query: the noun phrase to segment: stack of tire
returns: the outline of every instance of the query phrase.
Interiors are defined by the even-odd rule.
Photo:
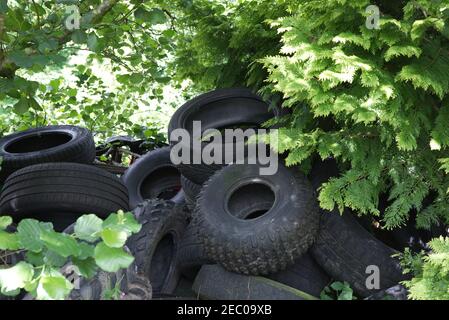
[[[103,218],[114,212],[130,209],[127,189],[117,176],[93,166],[95,155],[95,145],[93,137],[90,131],[84,128],[66,125],[43,127],[15,133],[4,137],[0,139],[0,156],[1,160],[0,183],[3,187],[0,196],[0,215],[11,215],[16,223],[25,218],[32,218],[43,221],[52,222],[56,231],[61,231],[74,222],[81,215],[91,213]]]
[[[403,277],[398,261],[391,256],[397,252],[377,239],[348,211],[344,214],[324,212],[318,206],[316,189],[339,171],[327,163],[317,163],[308,178],[298,168],[285,166],[282,159],[278,164],[278,171],[273,175],[260,175],[261,164],[239,164],[233,163],[209,164],[203,162],[174,164],[170,160],[170,148],[147,154],[147,160],[135,165],[135,174],[125,175],[130,194],[137,193],[134,212],[143,225],[142,232],[130,239],[129,247],[136,257],[137,269],[148,277],[153,287],[154,296],[163,298],[179,296],[180,285],[192,298],[211,299],[316,299],[324,288],[333,281],[347,281],[360,298],[381,294],[382,290],[395,286]],[[265,122],[279,114],[257,95],[246,89],[221,89],[204,94],[188,102],[177,110],[169,125],[169,138],[176,129],[184,129],[191,133],[194,121],[201,121],[202,130],[233,128],[261,128]],[[162,189],[153,187],[156,178],[148,179],[148,174],[159,177],[164,175],[154,173],[154,168],[177,172],[184,195],[175,197],[178,201],[173,201],[174,191],[161,198]],[[367,267],[375,265],[380,270],[380,284],[373,287],[366,286]],[[190,160],[209,144],[202,140],[200,150],[191,149]],[[168,180],[161,185],[174,187],[179,180]],[[178,143],[171,141],[172,151]],[[140,201],[150,197],[159,199]]]

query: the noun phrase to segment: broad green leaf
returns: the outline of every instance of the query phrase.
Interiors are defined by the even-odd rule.
[[[43,231],[40,237],[43,242],[49,249],[62,256],[66,258],[70,256],[77,256],[81,254],[81,249],[80,249],[77,241],[69,235],[65,234],[61,234],[53,231]]]
[[[39,252],[26,251],[25,260],[31,264],[35,266],[40,266],[45,264],[44,259],[45,254],[43,251]]]
[[[156,8],[149,11],[143,8],[140,8],[136,10],[134,14],[136,18],[145,22],[147,22],[152,25],[161,24],[167,22],[167,18],[165,13],[161,10]]]
[[[79,243],[79,248],[81,249],[81,253],[80,254],[77,258],[81,260],[83,260],[94,256],[94,250],[95,248],[91,245],[84,243]]]
[[[13,221],[11,217],[7,216],[3,216],[1,217],[0,218],[0,230],[4,230],[9,226],[11,225]],[[1,166],[1,162],[0,160],[0,164]]]
[[[53,267],[57,267],[59,268],[63,266],[66,262],[67,258],[66,258],[55,252],[51,250],[47,250],[46,254],[45,252],[44,260],[45,264]]]
[[[67,298],[73,288],[73,286],[63,275],[58,272],[51,272],[51,273],[43,275],[40,280],[36,290],[38,300],[62,300]]]
[[[84,215],[77,220],[74,228],[75,234],[79,239],[84,240],[90,242],[94,242],[99,239],[99,234],[102,229],[103,220],[92,214],[88,215]]]
[[[92,33],[88,35],[87,40],[87,44],[88,48],[92,51],[96,51],[96,50],[98,47],[98,37],[93,33]]]
[[[72,262],[73,264],[76,269],[77,273],[81,276],[89,279],[93,277],[96,273],[98,268],[94,258],[90,258],[83,260],[78,259],[73,257]]]
[[[123,268],[128,268],[135,259],[130,255],[120,248],[114,248],[108,247],[105,243],[101,242],[96,246],[95,251],[95,260],[98,266],[102,269],[107,272],[116,272]]]
[[[105,228],[107,229],[103,229],[101,233],[101,237],[104,242],[104,243],[110,247],[116,248],[120,248],[124,246],[128,237],[127,232],[114,228]]]
[[[138,233],[141,229],[141,225],[137,221],[132,213],[129,212],[125,213],[123,211],[119,211],[117,214],[111,214],[103,223],[102,227],[105,228],[109,228],[109,227],[122,230],[127,232],[128,236],[134,233]]]
[[[83,44],[87,42],[87,37],[84,31],[82,30],[75,30],[72,34],[71,38],[74,43],[79,44]]]
[[[0,250],[10,250],[12,251],[17,250],[21,248],[21,244],[19,238],[17,234],[0,231]]]
[[[45,223],[32,219],[23,219],[19,224],[17,230],[18,230],[17,234],[22,245],[25,249],[35,252],[40,252],[44,245],[40,237],[42,231],[47,230],[52,230],[53,228],[50,223]]]
[[[29,102],[27,98],[24,97],[20,99],[19,100],[14,106],[14,109],[16,113],[20,115],[25,113],[29,110],[30,106]]]
[[[12,268],[4,269],[0,270],[0,286],[3,292],[8,292],[23,288],[24,288],[27,283],[31,281],[34,275],[34,271],[33,266],[25,262],[20,262]]]

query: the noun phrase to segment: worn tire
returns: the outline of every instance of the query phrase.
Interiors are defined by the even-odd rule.
[[[310,253],[306,253],[297,260],[294,265],[283,271],[267,276],[267,278],[271,279],[307,293],[317,297],[319,297],[323,289],[330,283],[331,279],[314,260]]]
[[[336,280],[348,282],[357,294],[362,297],[367,297],[381,290],[397,285],[400,281],[405,279],[398,260],[391,256],[399,252],[377,239],[359,223],[348,209],[342,215],[336,210],[329,212],[321,209],[321,221],[319,234],[311,252],[316,261],[326,272]],[[338,175],[338,171],[334,161],[330,160],[322,163],[317,163],[312,171],[311,181],[313,186],[317,189],[331,177]],[[366,268],[371,265],[379,267],[380,275],[380,290],[368,290],[365,283],[370,274],[366,274]]]
[[[305,253],[312,244],[317,234],[319,221],[318,206],[315,195],[310,184],[297,168],[288,168],[280,163],[277,173],[271,176],[265,176],[259,175],[259,165],[231,165],[216,173],[203,187],[196,206],[193,220],[198,224],[200,239],[205,249],[208,258],[224,266],[227,270],[248,275],[265,275],[281,271],[294,264],[295,260]]]
[[[157,199],[146,201],[139,205],[134,211],[135,216],[142,225],[141,231],[130,238],[128,242],[128,246],[135,258],[136,267],[139,274],[144,274],[150,281],[153,287],[154,294],[172,294],[175,289],[179,279],[180,273],[177,262],[177,257],[180,240],[187,224],[184,213],[179,212],[183,208],[168,201]]]
[[[193,210],[193,207],[194,209],[196,203],[196,199],[200,192],[203,185],[199,185],[189,180],[185,177],[181,175],[181,185],[184,192],[185,198],[186,203],[189,209]]]
[[[187,102],[176,111],[170,121],[168,131],[168,136],[170,140],[172,132],[176,129],[184,129],[188,131],[191,137],[193,132],[192,127],[193,121],[201,121],[201,124],[203,132],[208,129],[217,129],[229,127],[236,127],[243,125],[249,125],[254,128],[260,128],[263,123],[275,116],[275,113],[269,110],[269,105],[263,101],[261,97],[253,93],[248,89],[237,89],[221,89],[212,91],[201,95]],[[204,163],[196,164],[179,164],[178,166],[181,172],[185,177],[194,182],[201,185],[216,171],[225,165],[224,158],[221,164],[209,164]],[[190,159],[193,159],[193,153],[201,154],[203,149],[208,143],[202,142],[200,148],[190,148],[190,142],[185,146],[191,149]],[[170,141],[172,147],[178,142]]]
[[[193,290],[199,298],[210,300],[316,300],[316,298],[306,293],[266,278],[261,277],[249,276],[234,273],[227,271],[218,265],[204,265],[201,269],[193,284]]]
[[[128,189],[130,205],[132,209],[145,200],[158,198],[165,200],[170,200],[174,198],[181,188],[180,174],[178,170],[172,163],[170,159],[170,147],[164,147],[150,152],[138,159],[133,165],[128,168],[122,177],[122,180]]]
[[[311,251],[315,259],[324,270],[335,279],[348,282],[357,294],[363,297],[366,297],[375,293],[380,290],[394,286],[405,279],[398,260],[391,256],[399,252],[389,247],[377,239],[359,224],[348,210],[341,215],[335,210],[332,212],[323,212],[320,227],[319,235]],[[367,266],[378,266],[380,274],[380,286],[379,290],[367,288],[365,283],[370,273],[366,273]]]
[[[126,188],[116,176],[93,166],[73,163],[48,163],[26,167],[17,171],[8,178],[3,187],[0,199],[0,214],[13,216],[16,221],[25,218],[34,218],[39,220],[53,222],[56,230],[62,230],[73,222],[82,214],[93,213],[104,219],[110,214],[121,209],[128,210],[128,197]]]
[[[188,279],[193,280],[196,276],[202,266],[208,264],[214,264],[217,263],[207,257],[205,252],[204,247],[201,242],[199,237],[198,230],[194,223],[190,223],[186,229],[185,233],[181,240],[179,249],[178,258],[178,264],[182,274]]]
[[[91,132],[87,129],[73,126],[63,125],[59,126],[49,126],[15,133],[4,137],[0,139],[0,158],[3,158],[0,173],[0,183],[4,181],[10,174],[22,168],[32,165],[51,162],[70,162],[90,164],[94,161],[96,152],[95,145]]]

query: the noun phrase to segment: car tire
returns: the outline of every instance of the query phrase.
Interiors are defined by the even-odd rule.
[[[177,110],[171,119],[169,124],[168,135],[172,147],[178,143],[190,149],[190,159],[195,159],[194,154],[201,156],[203,150],[207,143],[203,142],[199,148],[192,148],[192,142],[181,142],[172,141],[172,133],[177,129],[183,129],[190,133],[190,137],[194,136],[192,127],[194,121],[201,121],[201,124],[203,132],[208,129],[220,129],[230,127],[249,126],[253,128],[260,128],[263,123],[275,116],[275,113],[269,110],[269,105],[263,101],[261,97],[253,93],[248,89],[221,89],[203,94],[187,102]],[[225,165],[224,157],[220,164],[206,164],[202,162],[197,164],[189,164],[181,163],[177,165],[184,176],[193,182],[200,185],[204,183],[208,178]],[[225,143],[222,148],[226,148]]]
[[[52,162],[70,162],[88,164],[93,163],[96,153],[94,140],[91,132],[87,129],[79,127],[64,125],[59,126],[50,126],[33,129],[15,133],[4,137],[0,139],[0,158],[4,158],[1,164],[0,177],[0,183],[4,181],[9,175],[18,170],[31,165]]]
[[[172,294],[176,287],[180,276],[180,272],[177,262],[179,243],[186,227],[187,223],[184,213],[180,212],[184,209],[179,206],[175,206],[172,202],[158,199],[153,200],[147,200],[134,209],[134,213],[138,220],[142,225],[141,231],[131,237],[128,242],[128,246],[135,258],[137,273],[145,275],[150,281],[153,287],[153,292],[155,295],[162,294]]]
[[[282,271],[292,264],[310,248],[317,234],[319,221],[318,206],[315,195],[310,184],[297,168],[288,168],[279,163],[277,173],[271,176],[260,175],[258,165],[231,165],[222,169],[209,179],[203,187],[193,214],[193,219],[198,225],[200,238],[208,258],[220,264],[230,271],[248,275],[265,275]]]
[[[318,299],[304,292],[266,278],[253,276],[248,276],[230,272],[217,265],[204,265],[201,269],[193,284],[193,290],[200,299],[213,300],[316,300]]]
[[[128,196],[126,188],[116,176],[93,166],[73,163],[45,163],[24,168],[17,171],[6,180],[0,196],[0,215],[11,215],[16,221],[25,218],[32,218],[53,223],[56,230],[62,231],[82,214],[93,213],[104,219],[110,214],[119,210],[128,210]]]
[[[181,188],[180,174],[177,168],[170,162],[170,147],[164,147],[150,152],[141,157],[132,165],[128,168],[121,179],[128,189],[131,210],[137,206],[137,205],[145,200],[158,198],[165,200],[170,200],[174,198]]]
[[[342,216],[336,209],[331,212],[320,210],[321,220],[319,233],[315,243],[311,249],[312,254],[316,261],[334,280],[347,281],[357,294],[362,297],[366,297],[388,288],[396,285],[405,278],[402,272],[398,259],[392,257],[397,251],[380,241],[359,223],[349,210],[345,210]],[[312,171],[311,182],[316,190],[331,177],[339,174],[333,160],[315,164]],[[370,275],[369,266],[378,267],[380,285],[378,289],[368,289],[365,283]]]
[[[283,271],[267,276],[270,279],[284,284],[307,293],[318,298],[325,287],[330,284],[331,280],[330,278],[314,260],[310,253],[307,253],[298,258],[294,265]]]

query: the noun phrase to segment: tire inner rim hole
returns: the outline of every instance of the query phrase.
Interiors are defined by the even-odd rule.
[[[227,209],[228,213],[237,218],[243,220],[251,220],[259,218],[269,212],[275,203],[275,195],[271,188],[262,183],[251,183],[239,187],[233,191],[227,203]]]
[[[50,133],[44,133],[26,136],[8,145],[5,149],[6,152],[11,153],[27,153],[50,149],[67,143],[72,140],[72,136],[69,134],[61,132],[54,132]]]
[[[151,283],[155,292],[160,292],[165,284],[167,279],[171,276],[170,273],[172,272],[173,268],[172,264],[174,259],[175,245],[174,238],[172,234],[166,234],[159,242],[154,252],[151,264],[150,273],[149,275]]]
[[[142,183],[140,190],[141,194],[144,199],[152,199],[156,198],[165,200],[169,200],[177,195],[181,188],[180,173],[176,168],[172,167],[163,167],[153,172],[146,177]]]

